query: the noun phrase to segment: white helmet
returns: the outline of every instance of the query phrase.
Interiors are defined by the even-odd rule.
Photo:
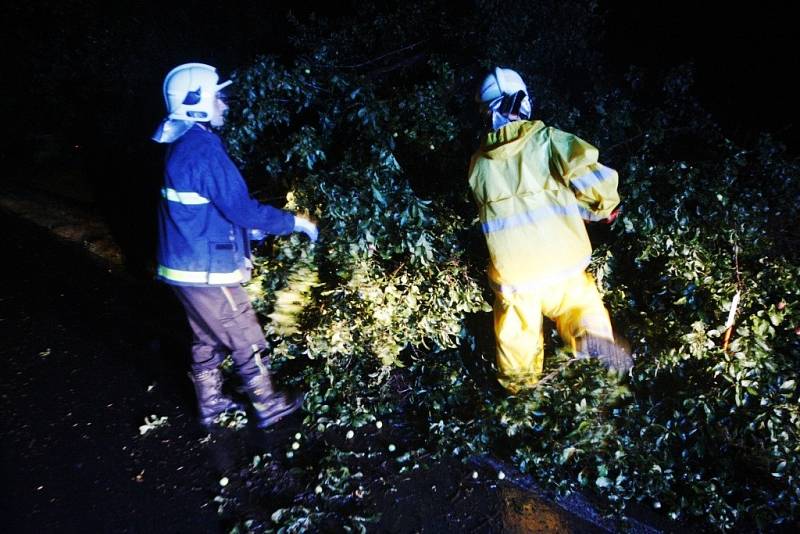
[[[513,70],[497,67],[493,72],[486,76],[476,95],[476,102],[483,104],[487,104],[505,95],[513,95],[520,91],[528,93],[526,86],[519,74]]]
[[[513,70],[498,67],[486,77],[476,93],[475,100],[490,114],[492,129],[496,130],[511,122],[518,120],[528,120],[531,116],[532,106],[526,86],[519,74]]]
[[[170,119],[197,122],[210,120],[214,112],[214,104],[217,92],[233,82],[229,80],[218,85],[219,77],[214,67],[200,63],[188,63],[176,67],[168,73],[164,80],[163,91]]]

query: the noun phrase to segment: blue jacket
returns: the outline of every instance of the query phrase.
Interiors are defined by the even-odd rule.
[[[293,232],[295,218],[291,213],[262,204],[252,199],[242,176],[225,151],[220,138],[196,124],[176,141],[168,146],[162,198],[159,206],[158,278],[170,284],[188,286],[233,286],[249,279],[250,255],[249,229],[257,229],[267,234],[284,235]]]

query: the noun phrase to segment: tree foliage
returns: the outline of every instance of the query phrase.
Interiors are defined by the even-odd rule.
[[[724,530],[753,521],[761,528],[797,518],[800,416],[797,406],[800,306],[798,254],[798,167],[767,134],[756,147],[736,147],[697,105],[691,94],[691,70],[681,68],[660,80],[632,70],[625,80],[609,80],[591,39],[603,19],[592,1],[567,13],[560,3],[546,1],[509,7],[516,15],[514,32],[498,32],[488,14],[500,4],[474,1],[465,12],[453,13],[434,2],[404,4],[379,12],[368,8],[346,25],[324,20],[293,21],[297,56],[291,64],[265,56],[237,73],[238,102],[226,137],[232,152],[263,192],[289,191],[287,209],[306,211],[320,220],[321,238],[314,246],[293,235],[262,249],[259,283],[253,286],[274,344],[274,367],[308,391],[306,427],[317,435],[354,429],[383,418],[416,423],[428,453],[461,457],[488,452],[505,456],[552,489],[594,491],[618,512],[634,501],[653,507],[677,519],[691,518]],[[532,391],[509,398],[492,386],[490,327],[482,270],[485,259],[465,185],[467,163],[480,131],[471,97],[484,69],[497,64],[521,70],[534,96],[534,113],[597,144],[606,163],[620,170],[623,213],[609,231],[592,230],[596,246],[592,265],[618,330],[630,339],[637,361],[627,385],[610,380],[592,361],[572,364],[552,340],[548,342],[550,380]],[[335,470],[346,448],[339,446],[318,463],[318,478],[334,477],[323,495],[352,492],[354,481]],[[278,524],[310,525],[325,515],[323,499],[276,511]],[[738,290],[742,296],[730,347],[721,348],[731,300]],[[350,517],[354,528],[367,520]]]

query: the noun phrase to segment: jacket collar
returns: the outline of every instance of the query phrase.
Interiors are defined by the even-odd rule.
[[[527,139],[546,126],[539,120],[533,121],[521,120],[509,123],[498,129],[488,132],[485,136],[481,144],[481,150],[488,159],[506,159],[518,153],[523,147]]]

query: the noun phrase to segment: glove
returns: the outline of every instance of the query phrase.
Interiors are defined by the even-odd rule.
[[[602,222],[604,222],[609,225],[613,223],[615,219],[619,216],[621,210],[622,209],[618,208],[614,210],[613,210],[611,214]]]
[[[301,232],[307,235],[309,239],[313,242],[317,241],[318,235],[318,230],[316,225],[312,222],[306,218],[295,215],[294,218],[294,232]]]

